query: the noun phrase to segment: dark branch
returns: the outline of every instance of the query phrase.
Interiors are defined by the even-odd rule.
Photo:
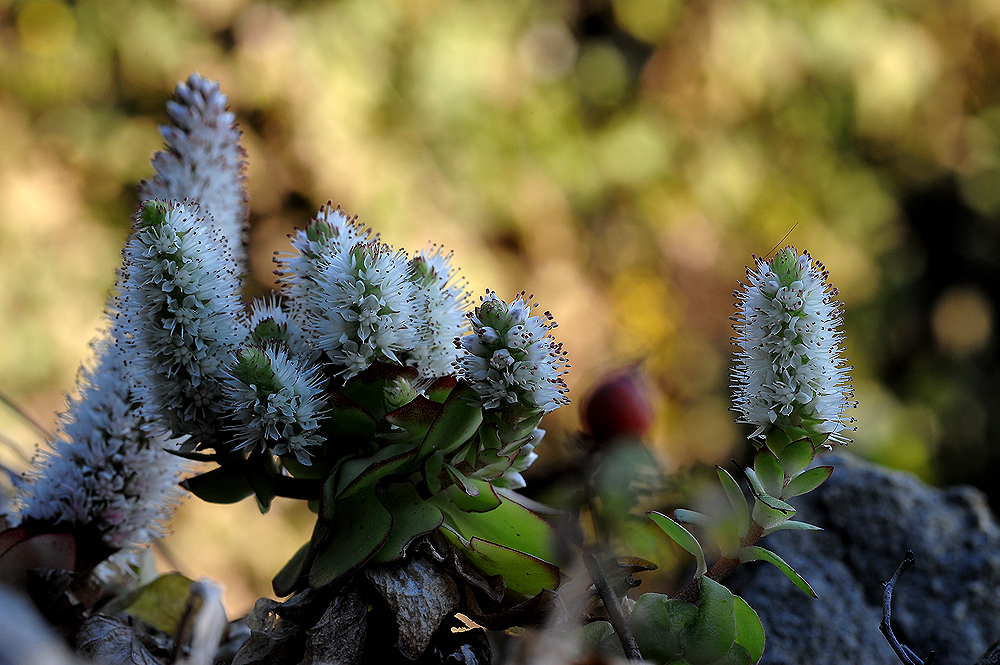
[[[879,627],[891,647],[901,662],[905,665],[932,665],[936,653],[932,650],[925,660],[921,660],[910,648],[898,641],[891,628],[891,602],[893,588],[903,573],[915,563],[915,554],[908,549],[903,560],[888,583],[882,582],[884,587],[883,610],[883,619]]]
[[[609,579],[600,562],[594,554],[589,552],[584,555],[584,562],[608,613],[610,621],[621,642],[627,659],[631,661],[642,662],[641,654],[622,611],[621,605]]]

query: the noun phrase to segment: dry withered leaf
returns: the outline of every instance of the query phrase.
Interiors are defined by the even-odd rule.
[[[116,618],[102,615],[96,615],[84,621],[77,635],[76,648],[79,654],[103,665],[160,665],[136,636],[131,627],[121,620]]]
[[[368,602],[353,585],[345,585],[329,606],[317,624],[307,631],[308,639],[302,663],[306,665],[360,665],[364,651],[368,613]]]
[[[418,658],[426,649],[443,620],[458,610],[460,599],[458,585],[452,577],[441,571],[435,563],[421,557],[413,557],[396,564],[371,567],[365,572],[395,616],[399,630],[396,645],[400,652],[412,660]]]

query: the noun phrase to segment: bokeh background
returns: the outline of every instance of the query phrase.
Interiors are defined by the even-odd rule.
[[[845,304],[847,342],[859,404],[853,452],[940,484],[967,482],[985,489],[998,507],[1000,403],[996,335],[1000,241],[1000,4],[994,0],[370,0],[257,2],[248,0],[0,0],[0,391],[50,429],[98,328],[135,205],[135,184],[152,173],[148,158],[163,145],[157,130],[175,83],[194,71],[220,81],[241,126],[249,160],[253,293],[270,289],[273,252],[288,249],[286,234],[331,199],[380,232],[387,242],[413,250],[433,241],[452,249],[475,295],[490,287],[508,298],[523,289],[554,314],[573,365],[568,380],[575,402],[547,419],[548,436],[534,474],[544,478],[573,465],[580,399],[604,371],[642,359],[654,391],[658,416],[650,445],[665,469],[681,471],[703,463],[723,463],[745,447],[746,430],[733,423],[728,388],[733,291],[751,260],[789,242],[825,262]],[[284,503],[262,518],[250,502],[219,508],[188,502],[178,514],[168,546],[184,573],[223,580],[232,613],[243,611],[268,590],[270,578],[308,535],[310,516]],[[10,408],[0,406],[0,463],[16,472],[43,437]]]

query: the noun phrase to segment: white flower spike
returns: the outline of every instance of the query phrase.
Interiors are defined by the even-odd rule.
[[[246,241],[248,210],[248,193],[245,185],[246,154],[240,143],[241,133],[237,127],[234,114],[226,110],[228,99],[219,89],[219,83],[207,80],[193,73],[186,82],[177,83],[173,101],[167,102],[167,112],[173,124],[160,127],[168,149],[155,154],[151,162],[158,173],[152,179],[143,181],[139,187],[140,199],[182,200],[187,199],[198,201],[208,221],[222,233],[234,258],[242,271],[246,270]]]
[[[222,413],[221,384],[230,354],[247,336],[241,322],[242,310],[236,267],[217,231],[204,223],[199,207],[193,202],[146,201],[136,216],[134,232],[125,246],[125,263],[120,286],[121,314],[128,338],[136,348],[134,368],[140,399],[163,417],[166,426],[177,434],[189,434],[199,443],[211,443],[216,435],[217,417]]]
[[[410,262],[411,278],[416,286],[414,309],[415,347],[407,356],[407,364],[416,367],[422,377],[441,377],[451,374],[460,354],[454,342],[465,332],[467,325],[466,313],[468,294],[465,290],[465,282],[457,278],[457,270],[453,269],[451,263],[452,255],[443,253],[440,246],[432,246],[414,254]]]
[[[747,268],[747,283],[734,293],[738,312],[733,318],[737,335],[733,340],[738,349],[734,354],[735,365],[731,373],[734,408],[740,415],[736,422],[751,424],[756,428],[750,436],[765,438],[770,429],[801,428],[811,436],[825,436],[828,443],[850,443],[844,432],[854,420],[844,414],[854,406],[850,370],[843,355],[842,308],[835,288],[827,282],[828,274],[823,265],[804,252],[800,255],[793,247],[786,247],[769,260],[755,257],[755,268]]]
[[[177,441],[170,439],[167,431],[148,419],[136,397],[134,384],[129,377],[126,368],[130,347],[105,337],[95,344],[98,358],[94,368],[84,368],[79,377],[79,397],[70,401],[61,418],[59,437],[53,441],[51,451],[36,458],[22,501],[21,519],[53,524],[69,524],[79,533],[92,533],[111,551],[143,545],[163,535],[165,522],[180,499],[179,476],[188,464],[165,449],[176,447]]]

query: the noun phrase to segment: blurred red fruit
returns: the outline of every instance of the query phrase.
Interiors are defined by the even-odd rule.
[[[649,434],[654,420],[654,411],[648,382],[644,373],[637,365],[607,373],[589,394],[584,403],[584,416],[585,424],[595,443],[602,444],[612,439],[625,437],[643,439]]]

